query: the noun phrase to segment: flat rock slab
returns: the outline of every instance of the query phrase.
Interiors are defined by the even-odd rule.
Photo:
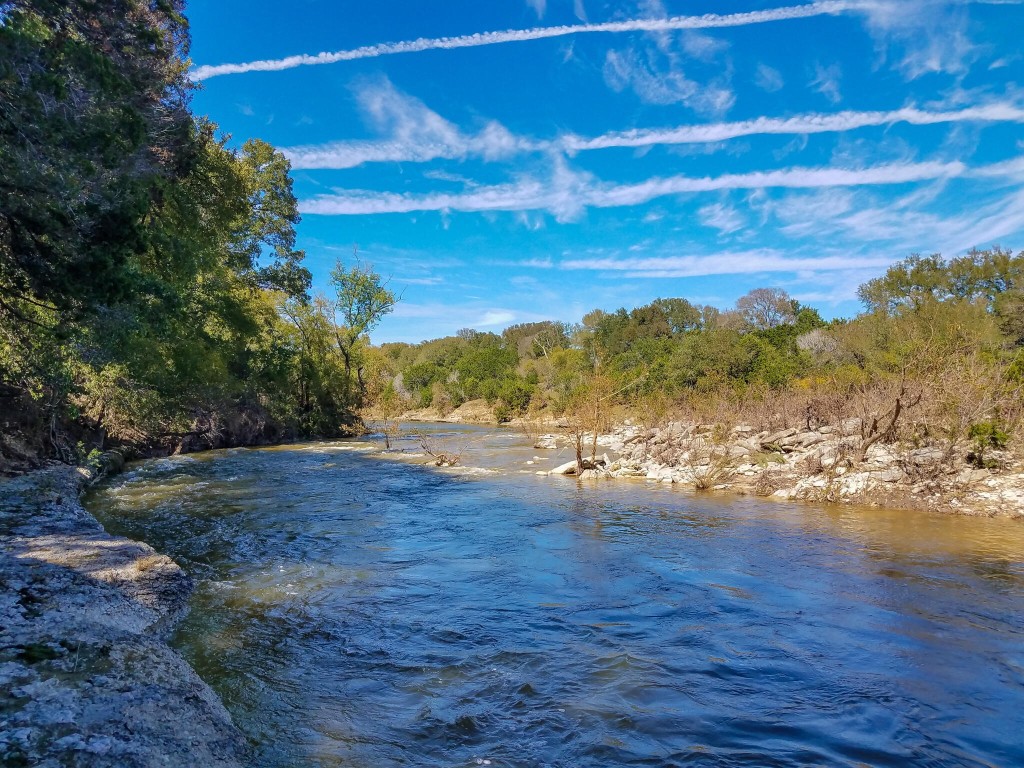
[[[144,544],[107,534],[99,523],[80,506],[77,495],[88,475],[74,468],[55,466],[19,478],[0,480],[0,668],[0,761],[3,765],[108,767],[193,766],[233,767],[249,764],[249,746],[214,693],[164,639],[186,613],[192,581],[173,561]]]

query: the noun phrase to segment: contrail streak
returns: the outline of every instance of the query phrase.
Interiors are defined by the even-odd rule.
[[[820,0],[812,3],[751,12],[629,20],[625,21],[485,32],[453,37],[429,38],[371,45],[342,51],[295,55],[279,59],[201,66],[191,72],[193,80],[199,81],[223,75],[260,71],[278,71],[300,67],[430,50],[445,50],[551,38],[577,34],[724,28],[827,15],[836,15],[872,6],[870,0]]]
[[[911,107],[888,111],[864,112],[846,111],[833,114],[816,114],[785,118],[760,117],[749,121],[686,126],[666,129],[640,129],[606,134],[592,138],[585,138],[572,135],[563,137],[559,143],[568,153],[608,148],[637,148],[663,144],[709,143],[753,135],[769,135],[810,134],[848,131],[863,127],[880,126],[903,122],[913,125],[927,125],[958,122],[1013,122],[1024,123],[1024,109],[1010,103],[994,103],[948,111],[929,111]]]
[[[495,130],[467,136],[454,129],[445,137],[412,137],[406,140],[386,139],[378,141],[344,141],[282,148],[293,169],[346,169],[373,162],[428,162],[439,158],[458,159],[469,157],[487,157],[489,152],[496,158],[520,153],[559,150],[570,154],[612,148],[642,148],[660,145],[715,143],[742,137],[761,135],[800,135],[850,131],[862,128],[896,124],[925,125],[965,122],[1001,122],[1024,123],[1024,108],[1008,102],[996,102],[991,104],[968,107],[959,110],[929,111],[910,106],[888,111],[847,111],[831,114],[809,114],[786,118],[760,117],[751,120],[612,132],[593,137],[584,137],[573,134],[563,135],[551,140],[536,140]]]

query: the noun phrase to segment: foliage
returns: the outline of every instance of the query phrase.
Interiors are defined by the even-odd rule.
[[[346,402],[351,398],[351,380],[354,373],[358,383],[357,405],[361,405],[366,389],[362,373],[363,369],[359,348],[365,343],[365,335],[375,328],[383,317],[393,311],[397,301],[395,294],[387,289],[385,281],[369,267],[358,263],[347,270],[339,259],[331,273],[331,283],[336,293],[330,308],[333,316],[327,319],[333,329],[336,346],[344,361],[343,389]],[[338,315],[341,322],[337,323]]]
[[[197,157],[186,74],[187,30],[180,0],[154,3],[130,0],[102,3],[89,0],[30,0],[8,4],[0,33],[0,317],[7,323],[29,324],[47,321],[31,315],[23,305],[54,309],[62,321],[88,313],[100,305],[125,298],[138,288],[141,276],[134,259],[145,250],[151,234],[146,214],[168,188],[191,172]]]
[[[534,416],[545,410],[563,417],[583,463],[594,453],[593,434],[622,405],[643,423],[663,420],[670,411],[688,410],[698,423],[745,422],[767,429],[841,424],[853,443],[842,461],[861,460],[874,445],[900,440],[927,446],[940,439],[953,446],[969,445],[974,455],[980,454],[976,423],[1017,423],[1022,418],[1021,389],[1024,378],[1024,313],[1020,312],[1022,256],[996,247],[954,259],[910,257],[860,289],[869,310],[852,320],[825,321],[816,309],[798,303],[780,289],[757,289],[740,298],[735,308],[724,312],[678,299],[658,299],[644,306],[587,312],[578,325],[531,323],[509,327],[500,337],[467,329],[452,337],[411,345],[387,345],[396,381],[422,406],[441,396],[449,399],[446,408],[478,396],[490,401],[500,422],[528,410]],[[718,456],[696,451],[702,473]]]
[[[995,468],[999,465],[991,459],[987,458],[985,454],[992,449],[1002,450],[1006,448],[1009,441],[1010,436],[999,422],[995,420],[988,420],[972,424],[969,429],[968,436],[971,440],[973,450],[969,453],[968,458],[977,468]]]
[[[386,310],[371,271],[360,268],[336,274],[337,302],[307,296],[311,278],[296,243],[297,206],[286,157],[265,142],[252,139],[236,150],[217,134],[217,127],[189,112],[187,24],[179,1],[26,0],[5,4],[0,33],[0,411],[0,469],[48,454],[71,462],[112,442],[146,451],[256,443],[309,434],[335,435],[351,427],[357,402],[349,384],[367,333]],[[395,299],[384,291],[386,306]]]

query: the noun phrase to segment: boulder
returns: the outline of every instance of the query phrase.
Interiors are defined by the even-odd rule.
[[[883,482],[890,483],[899,482],[904,476],[904,472],[897,467],[890,467],[882,471],[875,473],[875,478]]]
[[[578,469],[576,460],[572,460],[551,470],[549,474],[554,475],[575,475]]]
[[[859,432],[861,428],[861,422],[860,418],[854,417],[841,421],[838,426],[840,430],[843,434],[854,434]]]
[[[546,434],[538,437],[533,446],[536,449],[552,450],[557,449],[557,436],[553,434]]]
[[[945,453],[943,450],[933,447],[927,447],[911,451],[907,456],[908,461],[917,466],[921,466],[938,463],[943,460]]]
[[[991,476],[988,470],[965,468],[956,475],[956,481],[962,485],[973,485],[981,482],[987,479]]]
[[[812,446],[825,441],[826,437],[815,431],[808,431],[777,440],[777,444],[784,449],[805,448]]]
[[[797,434],[797,430],[795,428],[791,428],[772,433],[766,437],[759,439],[762,445],[776,444],[785,439]]]

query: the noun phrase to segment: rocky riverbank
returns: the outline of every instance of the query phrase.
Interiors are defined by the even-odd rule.
[[[927,445],[886,444],[879,440],[867,445],[856,418],[840,424],[769,432],[742,425],[727,430],[720,426],[676,422],[652,429],[626,425],[598,438],[598,445],[614,457],[602,456],[580,478],[631,478],[686,485],[696,489],[751,494],[780,499],[837,502],[996,516],[1024,517],[1024,467],[1018,457],[1006,451],[988,450],[981,458],[974,447],[934,441]],[[566,434],[550,433],[535,440],[537,449],[562,448],[570,442]],[[545,474],[577,474],[576,461],[570,461]],[[590,436],[582,442],[589,447]]]
[[[5,766],[77,766],[121,768],[160,766],[240,766],[248,763],[248,746],[215,694],[165,641],[187,610],[192,581],[173,561],[144,544],[109,535],[79,504],[79,494],[90,476],[85,470],[56,465],[20,477],[0,480],[0,761]]]

